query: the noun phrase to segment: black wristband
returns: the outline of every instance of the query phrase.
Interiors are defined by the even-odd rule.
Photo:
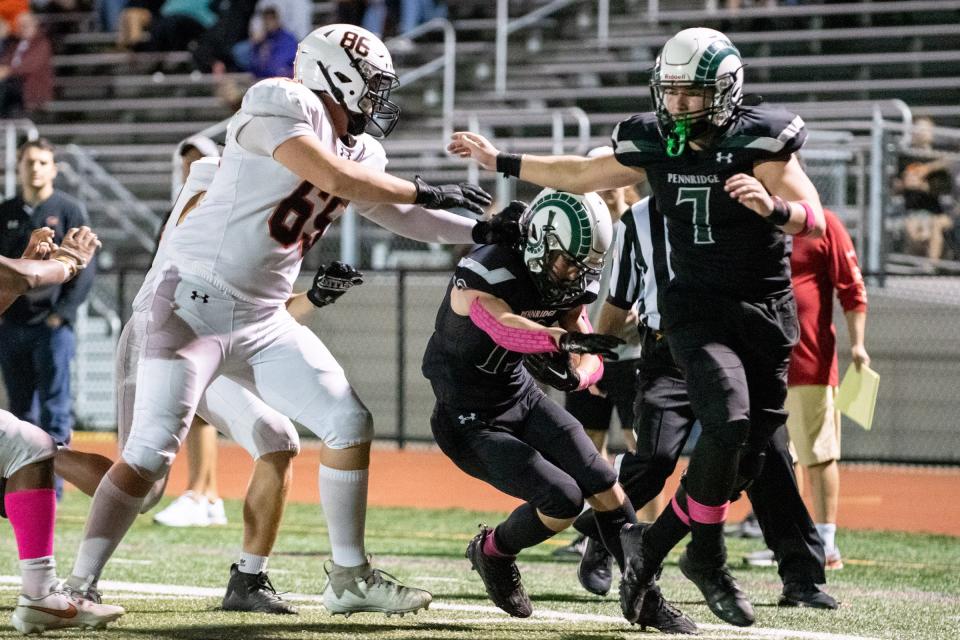
[[[767,219],[771,224],[778,226],[786,225],[790,221],[791,215],[791,210],[789,204],[780,197],[774,196],[773,199],[774,203],[774,207]]]
[[[503,152],[499,152],[496,158],[496,170],[506,176],[520,177],[521,161],[522,155]]]

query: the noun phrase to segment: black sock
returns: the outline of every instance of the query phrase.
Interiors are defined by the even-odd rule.
[[[496,546],[503,554],[516,555],[523,549],[535,546],[557,534],[542,523],[534,507],[528,503],[524,503],[512,512],[505,521],[498,525],[494,531]]]
[[[622,572],[624,568],[624,554],[620,539],[620,530],[625,523],[637,523],[636,513],[630,500],[625,496],[623,505],[611,511],[602,511],[594,510],[594,516],[598,532],[603,543],[609,553],[613,556]]]
[[[644,552],[647,558],[658,565],[662,562],[668,554],[690,531],[689,525],[678,516],[671,501],[654,523],[644,532],[643,543]],[[685,511],[686,494],[682,484],[678,489],[674,499]]]
[[[573,525],[577,532],[583,535],[597,540],[601,540],[601,535],[594,517],[594,509],[588,508],[576,519]]]
[[[726,563],[726,550],[723,535],[723,523],[708,524],[691,521],[691,541],[687,547],[687,555],[694,564],[710,567],[720,567]]]

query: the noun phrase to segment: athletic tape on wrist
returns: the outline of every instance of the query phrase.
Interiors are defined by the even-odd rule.
[[[524,329],[506,326],[497,320],[481,303],[479,299],[475,298],[470,307],[469,317],[476,326],[489,335],[496,344],[510,351],[518,353],[555,353],[559,350],[553,339],[547,332],[529,329]]]

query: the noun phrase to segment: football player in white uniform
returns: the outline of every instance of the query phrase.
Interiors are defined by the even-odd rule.
[[[358,611],[402,613],[427,607],[430,593],[400,585],[370,566],[364,546],[366,498],[372,419],[329,351],[314,333],[297,323],[285,308],[304,254],[340,214],[346,201],[353,201],[360,214],[393,231],[421,241],[459,243],[496,239],[498,223],[479,223],[437,209],[463,207],[478,213],[491,201],[486,192],[467,184],[433,187],[422,181],[408,182],[383,172],[386,160],[382,147],[364,130],[386,135],[395,125],[399,110],[388,98],[397,83],[389,52],[377,37],[353,25],[331,25],[310,33],[300,44],[293,80],[267,79],[251,87],[228,129],[223,157],[205,196],[166,236],[158,275],[150,289],[146,337],[140,356],[132,431],[120,459],[99,484],[69,585],[83,592],[92,585],[133,521],[153,483],[167,472],[207,386],[220,375],[236,382],[278,411],[309,428],[322,440],[320,496],[327,521],[332,554],[322,600],[329,612],[349,614]]]
[[[11,620],[14,627],[22,633],[39,633],[48,629],[75,627],[100,628],[124,614],[123,608],[74,598],[59,587],[53,550],[56,502],[54,488],[54,457],[57,450],[56,443],[40,428],[18,419],[11,413],[0,409],[0,475],[5,481],[3,507],[13,529],[19,553],[22,582],[21,591]],[[64,283],[72,278],[91,260],[100,242],[88,227],[67,231],[60,247],[53,244],[53,230],[45,227],[34,231],[21,260],[0,257],[0,313],[6,310],[20,295],[33,288]]]

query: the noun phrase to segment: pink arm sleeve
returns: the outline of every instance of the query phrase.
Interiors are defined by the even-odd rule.
[[[469,317],[475,325],[489,335],[496,344],[510,351],[521,353],[550,353],[559,351],[553,339],[548,333],[541,331],[508,327],[497,320],[481,303],[476,297],[471,304]]]

